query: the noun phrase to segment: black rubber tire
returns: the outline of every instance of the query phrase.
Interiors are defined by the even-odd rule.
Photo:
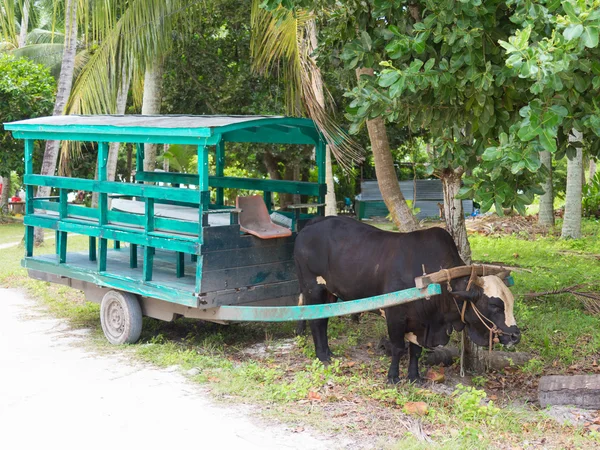
[[[142,330],[142,311],[137,297],[131,293],[112,290],[105,294],[102,300],[100,314],[101,324],[104,334],[109,342],[115,345],[128,344],[132,344],[138,341]]]

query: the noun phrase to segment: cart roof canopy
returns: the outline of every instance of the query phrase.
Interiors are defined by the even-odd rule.
[[[277,116],[207,116],[171,115],[67,115],[65,116],[51,116],[6,123],[4,128],[13,132],[15,138],[29,139],[116,142],[214,145],[220,141],[286,144],[301,144],[316,145],[322,137],[311,119]]]

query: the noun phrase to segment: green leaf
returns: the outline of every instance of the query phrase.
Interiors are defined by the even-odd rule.
[[[599,30],[598,26],[586,26],[583,33],[581,37],[582,41],[587,48],[594,48],[598,46],[599,40]]]
[[[378,85],[382,87],[388,87],[395,83],[400,77],[400,72],[394,69],[385,69],[382,73],[378,80]]]
[[[575,11],[573,4],[568,0],[566,0],[562,2],[562,5],[564,10],[572,21],[577,23],[581,21]]]
[[[406,79],[405,77],[400,77],[395,83],[391,85],[389,92],[389,94],[391,98],[395,98],[403,93],[405,87]]]
[[[415,73],[419,72],[419,71],[423,65],[423,61],[419,60],[420,59],[415,59],[410,65],[408,71],[411,73]]]
[[[435,58],[431,58],[425,63],[424,68],[425,72],[426,72],[432,69],[435,63]]]
[[[487,147],[482,156],[483,161],[491,161],[499,159],[499,158],[502,154],[502,148],[500,147]]]
[[[552,153],[556,152],[557,148],[556,136],[550,130],[546,129],[542,129],[539,135],[539,139],[540,143],[544,149]]]
[[[541,130],[539,127],[535,127],[535,128],[530,125],[525,125],[519,129],[518,133],[517,133],[520,139],[524,141],[529,141],[535,138],[539,134]]]
[[[361,34],[361,41],[363,45],[363,47],[365,51],[366,52],[370,51],[372,47],[372,40],[370,36],[366,31],[362,31]]]
[[[572,41],[570,40],[576,39],[580,37],[584,30],[584,28],[582,24],[578,23],[579,24],[572,24],[567,27],[563,32],[563,35],[567,41]]]
[[[425,51],[426,47],[426,43],[423,41],[416,41],[416,39],[413,43],[413,50],[418,54],[422,53]]]

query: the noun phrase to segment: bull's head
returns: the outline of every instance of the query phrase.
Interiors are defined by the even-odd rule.
[[[514,298],[510,290],[498,276],[491,275],[476,278],[473,287],[467,291],[456,291],[451,293],[455,298],[464,301],[464,316],[463,320],[467,327],[470,339],[476,344],[482,346],[487,346],[489,342],[489,328],[495,327],[500,330],[499,339],[501,343],[508,346],[518,344],[521,335],[513,314]]]

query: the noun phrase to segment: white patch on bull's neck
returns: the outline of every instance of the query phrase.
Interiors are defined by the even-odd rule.
[[[298,306],[302,306],[304,305],[304,301],[303,294],[301,293],[298,298]]]
[[[387,320],[386,313],[387,312],[383,309],[381,309],[379,310],[382,317]]]
[[[326,281],[323,277],[319,276],[316,279],[317,283],[321,285],[326,285]]]
[[[506,326],[516,326],[516,321],[513,314],[514,304],[514,298],[510,290],[499,277],[493,275],[481,277],[482,282],[482,287],[485,295],[489,297],[495,297],[500,299],[503,301],[505,309],[504,313]]]
[[[406,340],[416,345],[421,346],[418,342],[417,340],[417,336],[414,333],[410,332],[409,333],[405,333],[405,337],[404,335],[405,340]]]

